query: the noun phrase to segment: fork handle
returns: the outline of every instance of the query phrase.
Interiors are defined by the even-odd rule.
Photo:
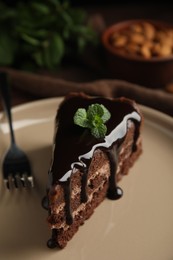
[[[10,90],[9,79],[7,73],[3,72],[0,72],[0,89],[3,105],[5,111],[9,124],[10,134],[11,140],[11,144],[15,144],[15,138],[13,128],[12,122],[11,105]]]

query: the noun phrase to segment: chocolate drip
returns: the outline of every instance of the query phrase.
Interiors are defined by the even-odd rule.
[[[57,247],[56,236],[57,238],[57,230],[56,229],[52,229],[52,237],[47,241],[47,245],[48,247],[53,249],[53,248]]]
[[[48,197],[49,196],[45,195],[42,200],[41,204],[44,209],[47,210],[49,209],[49,202]]]
[[[88,172],[88,166],[86,169],[86,166],[83,170],[81,185],[81,202],[85,203],[86,201],[87,203],[88,198],[86,189],[87,189]]]
[[[88,172],[89,166],[91,162],[91,160],[83,160],[85,161],[85,165],[87,166],[83,167],[78,165],[75,165],[76,170],[77,169],[80,170],[81,174],[82,172],[81,183],[81,202],[84,203],[88,200],[87,192],[87,188]]]
[[[70,225],[73,223],[73,219],[71,211],[71,180],[70,178],[65,182],[63,184],[64,194],[65,204],[66,218],[66,222],[69,226]]]
[[[109,187],[107,193],[107,197],[112,200],[116,200],[122,197],[123,193],[122,189],[117,186],[116,180],[116,176],[118,161],[118,152],[117,145],[113,145],[112,148],[107,151],[107,155],[109,159],[110,163],[110,172],[109,183]]]

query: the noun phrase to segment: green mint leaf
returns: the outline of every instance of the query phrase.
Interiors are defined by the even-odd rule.
[[[104,138],[106,134],[107,130],[107,129],[106,125],[102,124],[98,125],[100,126],[91,129],[91,134],[95,137],[99,139],[102,138]]]
[[[65,49],[64,42],[61,36],[57,33],[55,33],[52,38],[50,42],[49,49],[50,56],[53,64],[55,65],[60,64],[61,61],[64,55]]]
[[[93,118],[91,122],[90,120],[90,128],[95,127],[99,127],[102,123],[103,125],[103,121],[101,117],[96,114]]]
[[[40,2],[36,3],[38,2],[33,2],[32,4],[31,2],[31,7],[36,11],[34,12],[38,12],[40,14],[45,15],[49,15],[50,14],[50,10],[49,6],[43,3],[38,3]]]
[[[87,128],[88,127],[88,123],[87,114],[86,110],[82,108],[79,108],[76,112],[73,119],[74,119],[74,122],[75,124],[80,126],[83,127]]]
[[[40,41],[35,38],[32,37],[24,33],[21,35],[21,37],[22,39],[29,44],[35,46],[39,46],[40,45]]]
[[[104,112],[102,106],[99,104],[93,104],[89,106],[87,112],[87,116],[90,121],[94,120],[95,116],[97,116],[101,118],[103,116]]]
[[[108,110],[105,106],[101,105],[102,109],[103,109],[103,113],[102,117],[103,123],[107,122],[110,118],[111,116],[110,112]]]
[[[91,105],[90,105],[87,112],[87,116],[90,122],[96,120],[94,119],[98,120],[96,118],[100,117],[103,120],[99,123],[104,123],[108,121],[110,119],[111,115],[107,108],[104,105],[100,104],[93,104]]]
[[[79,108],[76,112],[74,116],[74,123],[82,127],[89,128],[91,132],[92,135],[96,138],[104,138],[106,134],[107,130],[107,128],[105,124],[104,123],[108,121],[110,119],[111,115],[107,108],[102,105],[103,104],[99,104],[95,103],[97,104],[93,104],[88,107],[87,111],[83,108]]]

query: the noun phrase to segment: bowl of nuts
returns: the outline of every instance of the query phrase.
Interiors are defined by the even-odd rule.
[[[117,23],[105,29],[102,36],[102,43],[105,50],[108,69],[111,77],[124,80],[153,88],[161,88],[166,87],[169,83],[173,82],[173,25],[171,25],[161,21],[145,20],[139,19],[141,20],[130,20]]]

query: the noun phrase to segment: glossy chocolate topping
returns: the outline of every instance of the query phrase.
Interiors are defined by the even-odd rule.
[[[99,97],[93,98],[83,95],[74,95],[63,102],[59,108],[56,120],[56,131],[55,135],[53,157],[49,175],[51,180],[51,185],[60,183],[64,187],[65,195],[67,218],[66,220],[67,224],[71,224],[73,220],[72,217],[70,205],[70,178],[73,173],[73,169],[79,168],[83,174],[82,181],[82,194],[81,198],[82,202],[87,202],[87,196],[86,191],[88,169],[94,152],[97,149],[101,149],[106,152],[110,163],[111,172],[109,182],[108,197],[111,199],[116,199],[122,196],[122,190],[116,186],[115,179],[115,175],[118,163],[118,153],[121,145],[127,133],[128,125],[129,120],[133,121],[136,126],[135,129],[134,144],[133,149],[135,152],[136,146],[135,147],[136,141],[139,135],[139,125],[142,118],[135,107],[133,102],[124,98],[118,99],[107,99]],[[78,108],[84,108],[87,110],[88,106],[95,103],[102,104],[111,112],[111,118],[106,122],[107,130],[106,138],[101,139],[97,139],[90,134],[89,130],[81,127],[74,124],[73,119],[74,115]]]

